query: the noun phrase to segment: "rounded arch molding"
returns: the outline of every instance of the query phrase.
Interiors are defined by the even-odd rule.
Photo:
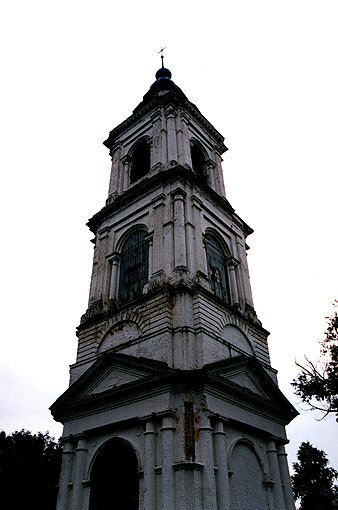
[[[128,309],[117,314],[112,318],[108,319],[102,326],[97,337],[97,343],[98,353],[104,352],[106,350],[123,345],[136,339],[143,335],[146,327],[146,317],[140,312],[138,308]],[[117,337],[117,338],[109,340],[109,335]],[[119,342],[115,346],[115,340]],[[104,341],[107,344],[104,346]]]
[[[247,336],[243,332],[241,328],[236,325],[230,323],[224,326],[220,332],[220,336],[222,340],[224,340],[233,346],[248,354],[252,356],[255,354],[253,347]]]
[[[213,237],[219,242],[221,246],[224,251],[225,256],[228,257],[232,255],[231,252],[230,248],[225,235],[221,233],[217,230],[211,227],[207,227],[203,235],[203,239],[204,243],[207,243],[207,238],[208,236]]]
[[[114,252],[117,253],[121,253],[121,251],[125,242],[128,238],[131,235],[135,232],[140,230],[143,231],[148,234],[148,227],[146,224],[142,223],[137,223],[131,227],[127,227],[126,230],[125,230],[118,235],[116,240],[115,243],[115,247]]]
[[[235,342],[242,345],[244,347],[243,351],[251,355],[256,355],[253,343],[249,338],[250,338],[249,328],[247,324],[240,319],[234,316],[230,316],[226,314],[222,314],[219,319],[217,326],[218,326],[218,335],[221,339],[231,343],[226,337],[225,338],[226,333],[233,333],[235,338]],[[241,348],[239,344],[237,347]]]
[[[248,447],[255,456],[257,460],[261,470],[263,480],[268,479],[267,471],[266,470],[262,456],[259,453],[254,443],[251,439],[247,438],[240,438],[238,439],[234,439],[229,446],[228,453],[228,465],[230,473],[233,473],[233,461],[234,453],[236,446],[242,445]]]
[[[139,507],[139,478],[138,474],[140,465],[139,458],[137,451],[131,443],[123,438],[115,437],[104,442],[95,452],[89,467],[88,477],[90,489],[89,506],[89,510],[99,510],[109,508],[113,500],[118,508],[124,508],[127,510],[137,510]]]
[[[189,141],[190,141],[190,146],[191,148],[194,146],[198,148],[203,154],[205,161],[208,161],[211,157],[211,156],[208,150],[205,146],[199,139],[195,137],[191,137]]]
[[[133,157],[135,151],[140,145],[145,143],[150,145],[151,141],[152,140],[150,135],[143,135],[134,142],[129,148],[127,154],[129,157]]]
[[[109,446],[112,443],[116,443],[118,442],[125,445],[125,446],[130,448],[134,453],[137,461],[138,471],[141,467],[140,455],[137,449],[133,443],[123,437],[117,435],[113,435],[115,436],[109,438],[105,438],[94,450],[87,469],[87,479],[90,480],[90,476],[92,471],[93,466],[96,460],[105,447]],[[96,444],[96,438],[93,443]]]

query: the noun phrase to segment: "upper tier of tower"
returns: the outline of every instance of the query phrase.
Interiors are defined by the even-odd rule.
[[[134,109],[133,114],[111,131],[104,145],[109,148],[112,159],[112,168],[109,189],[108,205],[119,196],[142,180],[148,179],[159,173],[178,165],[191,171],[191,178],[196,181],[198,185],[212,190],[224,198],[225,192],[221,164],[221,156],[227,149],[224,143],[224,138],[201,113],[195,105],[191,103],[183,92],[171,79],[171,72],[165,68],[161,68],[156,74],[156,80],[144,96],[140,104]]]

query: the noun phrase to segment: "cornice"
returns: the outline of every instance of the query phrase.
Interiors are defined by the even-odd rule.
[[[254,357],[240,356],[211,364],[195,370],[181,370],[168,367],[167,363],[146,360],[127,355],[119,355],[108,353],[102,357],[84,374],[49,408],[56,419],[63,422],[122,406],[126,402],[139,402],[152,396],[170,393],[194,392],[204,394],[208,394],[236,405],[256,414],[261,415],[285,425],[291,421],[298,413]],[[96,393],[83,397],[78,397],[97,375],[108,366],[121,365],[131,365],[136,370],[148,369],[150,375],[125,384],[116,388],[111,388],[101,393]],[[230,374],[233,367],[239,364],[254,372],[269,395],[269,399],[255,393],[246,388],[239,385],[226,378],[227,370]],[[147,418],[139,416],[141,420]],[[222,371],[222,376],[218,375]]]
[[[108,138],[103,143],[106,147],[110,149],[115,145],[117,137],[125,130],[129,128],[143,117],[147,115],[152,111],[156,114],[156,109],[164,106],[181,107],[198,121],[213,137],[217,143],[221,154],[227,150],[227,148],[224,144],[224,138],[219,131],[217,131],[211,123],[204,117],[195,104],[191,103],[181,91],[181,95],[174,90],[169,90],[163,95],[157,94],[147,102],[142,101],[135,109],[132,115],[130,116],[117,126],[110,132]]]
[[[87,225],[93,233],[96,233],[102,222],[135,200],[138,200],[144,196],[149,194],[149,189],[153,189],[157,186],[159,187],[170,181],[181,179],[189,181],[202,190],[214,202],[224,211],[232,216],[235,221],[240,218],[235,213],[234,209],[226,198],[220,195],[207,185],[201,185],[198,181],[193,171],[178,164],[159,172],[154,175],[144,178],[119,196],[111,203],[105,206],[88,221]],[[240,221],[245,233],[254,231],[242,220]]]

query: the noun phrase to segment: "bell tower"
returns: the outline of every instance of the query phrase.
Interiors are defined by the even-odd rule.
[[[88,306],[78,328],[78,349],[76,362],[71,368],[69,389],[51,406],[53,417],[64,424],[63,440],[64,446],[57,510],[103,510],[113,508],[128,510],[292,510],[294,505],[284,445],[287,441],[284,427],[298,414],[278,388],[276,374],[270,363],[266,331],[256,315],[252,298],[246,254],[246,238],[253,231],[237,214],[226,198],[221,163],[226,148],[222,136],[171,79],[171,72],[162,65],[153,83],[132,115],[110,132],[104,144],[109,150],[112,162],[108,196],[105,206],[89,220],[88,225],[95,237],[94,259]]]

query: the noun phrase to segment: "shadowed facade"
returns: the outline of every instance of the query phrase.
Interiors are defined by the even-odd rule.
[[[110,152],[112,163],[108,196],[105,206],[87,223],[95,237],[93,267],[88,307],[78,328],[78,350],[76,363],[72,366],[69,389],[50,407],[55,419],[64,423],[63,441],[64,448],[57,509],[122,510],[292,510],[294,505],[284,445],[287,441],[284,427],[298,414],[278,388],[276,372],[270,365],[266,331],[257,317],[252,298],[246,254],[246,238],[253,231],[237,214],[226,198],[221,163],[226,147],[220,134],[172,80],[170,71],[163,67],[156,73],[156,79],[131,116],[114,129],[104,143]]]

